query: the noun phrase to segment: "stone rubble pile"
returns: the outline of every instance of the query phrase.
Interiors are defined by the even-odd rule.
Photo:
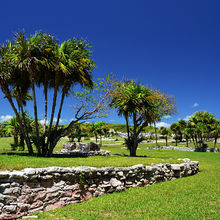
[[[109,151],[100,150],[100,145],[92,142],[88,143],[74,142],[71,142],[63,144],[63,149],[60,150],[55,152],[54,154],[63,155],[80,156],[110,156],[111,152]]]
[[[91,167],[69,167],[27,168],[20,171],[8,171],[0,172],[0,219],[15,219],[39,211],[50,210],[67,205],[87,200],[92,197],[102,196],[103,194],[108,193],[119,192],[128,188],[137,187],[153,184],[178,178],[193,175],[199,172],[199,162],[195,161],[191,161],[185,158],[182,164],[153,164],[150,166],[146,166],[141,164],[128,167],[105,167],[101,168]]]
[[[186,147],[170,146],[161,146],[160,149],[165,150],[176,150],[183,151],[198,152],[220,152],[220,148],[196,148]],[[156,147],[147,147],[147,149],[159,149]]]

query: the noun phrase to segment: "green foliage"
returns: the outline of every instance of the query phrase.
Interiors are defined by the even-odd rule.
[[[188,146],[188,141],[191,140],[193,141],[195,147],[201,147],[206,148],[207,146],[205,142],[205,141],[209,141],[214,139],[214,147],[216,146],[217,140],[220,134],[220,127],[219,125],[220,123],[218,119],[216,119],[214,115],[206,111],[198,111],[191,116],[188,122],[184,121],[185,120],[180,120],[179,123],[174,123],[171,125],[171,129],[175,134],[177,140],[179,138],[180,141],[182,141],[182,136],[184,135],[186,139]]]
[[[71,205],[46,212],[38,213],[38,219],[61,219],[64,217],[68,219],[150,219],[219,219],[219,201],[220,193],[218,189],[220,176],[220,167],[219,162],[220,158],[220,154],[187,152],[169,151],[163,151],[149,150],[145,153],[150,157],[176,158],[189,158],[192,160],[200,160],[200,173],[191,177],[183,178],[142,187],[132,189],[128,189],[124,192],[108,194],[97,198],[93,198],[85,202]]]
[[[123,116],[125,118],[126,122],[127,137],[128,137],[127,143],[133,144],[129,146],[131,156],[136,156],[136,152],[138,145],[138,137],[145,127],[146,127],[150,124],[154,123],[159,120],[165,115],[172,114],[176,111],[173,99],[157,90],[153,90],[148,88],[141,84],[131,80],[126,82],[119,81],[115,83],[115,87],[110,93],[111,101],[110,106],[116,109],[119,116]],[[133,124],[133,129],[130,129],[129,120],[131,120]],[[128,139],[133,138],[130,140]]]
[[[19,32],[13,41],[8,41],[6,45],[2,45],[0,49],[0,86],[2,91],[12,107],[17,117],[21,132],[26,142],[30,155],[33,155],[33,150],[27,129],[27,125],[25,121],[24,110],[27,101],[33,98],[34,108],[34,123],[33,130],[34,142],[38,151],[38,155],[47,156],[51,156],[54,148],[61,137],[66,135],[76,121],[88,119],[98,108],[92,112],[83,112],[80,117],[77,117],[81,109],[77,109],[76,120],[71,122],[67,128],[61,133],[58,127],[65,97],[69,95],[71,87],[77,83],[84,87],[89,91],[93,88],[93,84],[91,74],[95,64],[91,57],[91,50],[87,42],[81,39],[77,39],[73,38],[64,42],[59,45],[57,40],[52,36],[45,33],[37,32],[27,38],[23,32]],[[43,128],[39,123],[38,118],[38,108],[35,90],[35,86],[43,87],[45,98],[44,109],[45,107],[44,124]],[[48,89],[54,89],[49,127],[46,126],[48,106],[47,105],[47,98]],[[56,124],[53,128],[53,123],[57,101],[57,96],[59,90],[61,93],[61,99],[58,111]],[[105,91],[103,79],[99,79],[100,83],[100,90]],[[80,96],[88,96],[88,94],[76,94]],[[91,97],[87,103],[94,101]],[[19,117],[20,110],[22,116]],[[57,135],[55,139],[54,133]]]

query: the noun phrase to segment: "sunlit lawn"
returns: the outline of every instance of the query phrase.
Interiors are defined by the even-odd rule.
[[[0,170],[11,169],[21,169],[27,167],[67,166],[81,166],[85,165],[90,166],[129,166],[135,164],[148,164],[162,162],[175,162],[179,158],[188,158],[200,161],[200,173],[193,176],[153,185],[129,190],[119,193],[108,194],[98,198],[93,198],[88,201],[78,204],[71,205],[51,211],[37,214],[39,219],[216,219],[220,219],[220,153],[208,153],[190,152],[176,151],[154,150],[146,150],[146,146],[151,146],[156,144],[141,144],[137,151],[137,155],[147,155],[147,157],[139,157],[133,158],[125,156],[121,156],[118,154],[129,154],[122,144],[114,145],[103,145],[102,149],[111,151],[113,156],[107,157],[68,158],[41,158],[37,157],[23,156],[21,152],[10,154],[10,144],[13,138],[0,138]],[[62,148],[62,144],[69,140],[62,139],[55,150]]]

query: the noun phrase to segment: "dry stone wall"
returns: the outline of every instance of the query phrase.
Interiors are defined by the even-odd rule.
[[[101,168],[89,167],[75,167],[69,168],[59,167],[37,168],[27,168],[21,171],[8,171],[0,172],[0,219],[13,219],[39,211],[49,210],[86,200],[92,197],[97,197],[106,193],[119,192],[128,188],[137,187],[153,184],[160,182],[188,176],[196,174],[199,170],[199,162],[195,161],[191,161],[185,158],[182,164],[154,164],[150,166],[138,165],[127,167],[105,167]]]
[[[196,148],[189,147],[185,147],[169,146],[161,146],[160,149],[163,150],[176,150],[183,151],[198,152],[216,152],[214,153],[220,152],[220,148],[204,148],[200,147]],[[159,149],[156,147],[149,147],[146,149]]]

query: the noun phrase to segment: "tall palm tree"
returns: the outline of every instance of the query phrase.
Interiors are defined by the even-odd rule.
[[[130,156],[136,156],[136,152],[139,140],[138,137],[141,131],[150,123],[154,122],[156,118],[162,117],[162,115],[168,111],[168,106],[173,108],[173,104],[169,100],[168,98],[163,95],[158,91],[154,91],[144,86],[139,83],[135,83],[134,81],[128,81],[124,82],[118,82],[114,89],[111,93],[112,100],[109,106],[115,107],[117,110],[119,115],[125,116],[126,124],[128,124],[129,117],[133,123],[133,128],[131,134],[129,138],[129,126],[127,125],[128,138],[126,142],[127,146],[130,151]],[[166,101],[166,105],[162,106],[165,102],[160,98],[162,96]]]
[[[26,79],[30,80],[29,81],[26,87],[28,88],[30,87],[32,91],[32,93],[34,104],[34,109],[36,132],[37,139],[39,139],[38,117],[37,108],[37,102],[35,88],[36,83],[39,81],[38,75],[42,67],[47,68],[48,68],[48,54],[45,45],[47,45],[48,40],[52,39],[49,35],[42,33],[37,33],[30,37],[29,39],[25,38],[25,36],[23,32],[19,32],[15,37],[15,49],[13,54],[17,70],[21,72],[22,74],[26,74]],[[40,147],[38,142],[37,141],[36,145],[38,152],[39,155],[41,155],[41,147]],[[21,80],[24,77],[20,77]]]
[[[161,130],[161,134],[165,137],[166,141],[166,146],[168,146],[168,136],[172,135],[171,134],[171,132],[169,128],[167,128],[163,127]]]
[[[212,125],[212,129],[211,133],[214,137],[214,148],[216,148],[217,140],[220,135],[220,124],[219,120],[216,119],[214,123]]]
[[[83,40],[78,40],[74,38],[64,42],[57,48],[57,54],[58,60],[57,64],[55,68],[54,89],[53,103],[52,107],[52,111],[49,128],[48,133],[49,133],[48,137],[49,137],[47,145],[50,141],[50,136],[55,112],[57,95],[59,87],[62,87],[62,92],[60,104],[56,124],[54,130],[57,133],[57,128],[60,120],[62,109],[65,97],[69,95],[71,87],[77,83],[79,83],[84,86],[91,88],[93,87],[93,83],[91,77],[91,73],[92,69],[95,65],[94,61],[90,59],[91,53],[89,47]],[[49,155],[54,147],[54,143],[50,142],[50,146]]]
[[[180,130],[180,126],[178,122],[175,122],[171,124],[170,128],[173,132],[175,135],[176,143],[176,147],[177,145],[178,139],[178,135]]]

